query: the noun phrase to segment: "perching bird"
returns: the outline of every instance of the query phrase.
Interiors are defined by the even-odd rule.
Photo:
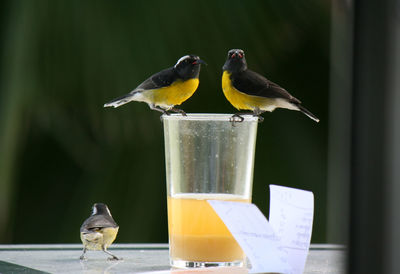
[[[276,108],[283,108],[300,111],[315,121],[319,122],[318,118],[301,105],[301,101],[291,95],[283,88],[255,72],[247,68],[247,64],[245,58],[244,51],[240,49],[233,49],[228,52],[227,59],[223,67],[222,84],[223,93],[229,102],[238,110],[249,110],[262,121],[264,119],[259,115],[266,111],[272,111]],[[239,113],[233,116],[235,116],[243,120]]]
[[[181,104],[192,96],[198,87],[199,83],[200,64],[205,64],[205,62],[195,55],[186,55],[181,57],[174,66],[163,70],[155,74],[150,77],[129,93],[103,105],[106,107],[118,107],[131,101],[137,101],[147,103],[151,109],[159,111],[168,114],[168,111],[180,112],[185,115],[184,111],[174,107]]]
[[[102,203],[95,203],[92,208],[92,213],[90,217],[84,221],[80,229],[80,237],[83,244],[83,252],[80,257],[81,261],[85,259],[85,254],[87,250],[101,250],[108,254],[112,256],[109,260],[118,260],[120,259],[106,250],[112,244],[116,237],[119,229],[119,227],[112,217],[110,211],[106,205]]]

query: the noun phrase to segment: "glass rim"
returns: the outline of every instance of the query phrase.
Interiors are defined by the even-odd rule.
[[[186,113],[186,116],[183,115],[179,113],[174,113],[172,114],[168,114],[170,115],[164,114],[161,116],[163,120],[172,120],[193,121],[224,121],[233,122],[229,119],[235,114],[221,113]],[[258,123],[258,117],[250,114],[242,114],[244,115],[239,115],[245,119],[241,122],[248,122],[257,121]]]

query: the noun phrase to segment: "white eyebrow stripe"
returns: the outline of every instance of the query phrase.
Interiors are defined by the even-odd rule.
[[[181,62],[186,59],[187,59],[191,57],[188,55],[184,55],[186,56],[181,57],[177,62],[174,67],[175,67]]]

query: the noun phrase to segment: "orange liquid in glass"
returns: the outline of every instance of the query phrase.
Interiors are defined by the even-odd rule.
[[[221,200],[241,202],[250,202],[250,200],[237,195],[227,194],[179,194],[168,198],[168,220],[169,232],[170,256],[172,260],[178,260],[198,262],[227,262],[242,261],[245,257],[244,253],[222,221],[206,200]]]

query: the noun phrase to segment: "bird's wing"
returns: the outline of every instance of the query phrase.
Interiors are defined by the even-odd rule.
[[[163,70],[153,75],[140,84],[140,85],[130,92],[129,93],[114,99],[104,105],[104,107],[118,107],[127,103],[133,100],[134,96],[144,91],[156,89],[168,86],[174,82],[177,78],[177,75],[173,67]]]
[[[107,227],[116,227],[118,226],[114,220],[110,216],[98,215],[92,215],[94,216],[90,216],[82,225],[81,228],[81,232],[86,231],[91,231]]]
[[[232,75],[232,83],[235,88],[240,91],[249,95],[264,97],[269,98],[282,98],[287,100],[292,103],[297,104],[301,103],[298,99],[294,97],[281,87],[257,73],[248,69],[244,71]]]
[[[163,70],[153,75],[147,79],[142,83],[133,91],[131,92],[139,92],[145,90],[157,89],[159,88],[168,86],[172,84],[177,78],[177,76],[173,68],[174,67],[172,67]]]

